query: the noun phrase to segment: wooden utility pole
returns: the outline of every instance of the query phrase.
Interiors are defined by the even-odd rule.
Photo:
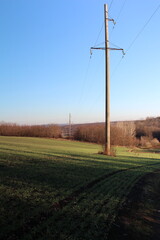
[[[69,113],[69,139],[71,139],[71,113]]]
[[[108,6],[106,3],[104,6],[104,15],[105,33],[105,47],[91,47],[91,49],[105,50],[105,78],[106,86],[105,92],[106,96],[105,105],[105,139],[104,146],[105,146],[104,150],[104,154],[109,155],[110,155],[110,76],[109,59],[109,50],[122,50],[123,54],[125,54],[124,53],[123,49],[119,48],[110,48],[109,45],[109,40],[108,25],[108,21],[112,21],[115,25],[114,19],[112,19],[108,18]]]
[[[108,7],[106,3],[104,6],[104,13],[105,31],[105,59],[106,69],[105,73],[106,81],[106,94],[105,111],[105,147],[104,154],[109,155],[110,155],[110,77],[109,60],[109,42],[108,25]]]

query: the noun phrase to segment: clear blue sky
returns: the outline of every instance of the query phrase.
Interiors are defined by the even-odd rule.
[[[1,87],[0,102],[0,121],[20,123],[20,124],[65,123],[68,121],[68,114],[72,113],[72,120],[74,123],[83,122],[97,122],[104,121],[104,88],[105,82],[104,59],[104,50],[95,50],[90,60],[90,47],[100,43],[103,48],[104,45],[104,29],[103,25],[104,13],[104,2],[110,6],[109,16],[118,21],[113,30],[113,23],[109,23],[110,42],[110,47],[117,45],[127,50],[139,32],[143,27],[160,3],[160,0],[110,0],[106,1],[102,0],[64,0],[60,1],[52,0],[0,0],[0,83]],[[111,86],[111,120],[121,120],[140,119],[149,116],[159,116],[160,112],[159,108],[160,104],[160,27],[160,8],[156,13],[129,50],[121,62],[122,55],[120,51],[110,51],[110,58]]]

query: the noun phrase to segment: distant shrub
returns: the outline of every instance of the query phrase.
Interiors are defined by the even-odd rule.
[[[149,137],[141,137],[140,141],[140,145],[141,147],[150,148],[152,147],[151,141]]]
[[[149,148],[156,147],[160,147],[160,142],[157,140],[159,139],[153,138],[152,139],[148,137],[141,137],[140,142],[139,142],[141,147]]]
[[[158,139],[156,138],[155,138],[151,140],[151,143],[153,147],[155,147],[160,146],[160,143]]]
[[[160,128],[156,128],[158,129],[154,129],[152,133],[153,138],[155,138],[159,140],[160,142]]]
[[[96,124],[98,125],[89,125],[79,126],[74,132],[73,138],[76,140],[83,141],[91,142],[95,143],[99,143],[99,144],[103,142],[104,142],[104,126],[102,125]]]
[[[136,137],[140,139],[142,138],[140,137],[149,137],[150,139],[155,138],[157,138],[160,142],[160,117],[153,118],[151,117],[147,117],[146,120],[138,121],[135,122],[136,128]]]
[[[134,146],[136,145],[135,130],[135,124],[131,122],[120,122],[114,125],[111,125],[111,143],[112,145],[127,146]]]
[[[59,126],[55,125],[31,125],[33,126],[23,125],[22,126],[15,124],[0,124],[0,135],[3,136],[18,136],[35,137],[42,137],[57,138],[61,137],[61,129]]]
[[[125,123],[126,124],[112,125],[111,126],[111,145],[128,146],[133,146],[137,144],[135,136],[135,126],[131,123],[127,124]],[[104,147],[105,132],[105,128],[104,124],[96,124],[92,125],[85,125],[79,126],[74,132],[74,136],[72,137],[76,140],[83,141],[92,142],[100,144]]]

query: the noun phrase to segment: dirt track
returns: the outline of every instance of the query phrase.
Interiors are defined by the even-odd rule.
[[[110,231],[108,239],[111,240],[151,240],[160,240],[160,170],[146,175],[141,179],[139,180],[129,195],[123,207],[119,212],[118,216]]]

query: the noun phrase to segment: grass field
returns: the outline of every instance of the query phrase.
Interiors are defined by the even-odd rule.
[[[145,152],[141,150],[132,151],[126,148],[116,148],[117,153],[117,157],[109,157],[97,154],[101,149],[100,145],[49,139],[13,137],[0,137],[0,222],[1,228],[0,235],[0,239],[11,240],[23,239],[28,240],[34,239],[73,240],[102,240],[107,239],[108,232],[127,196],[136,182],[143,176],[148,173],[160,168],[160,154],[152,152]]]

